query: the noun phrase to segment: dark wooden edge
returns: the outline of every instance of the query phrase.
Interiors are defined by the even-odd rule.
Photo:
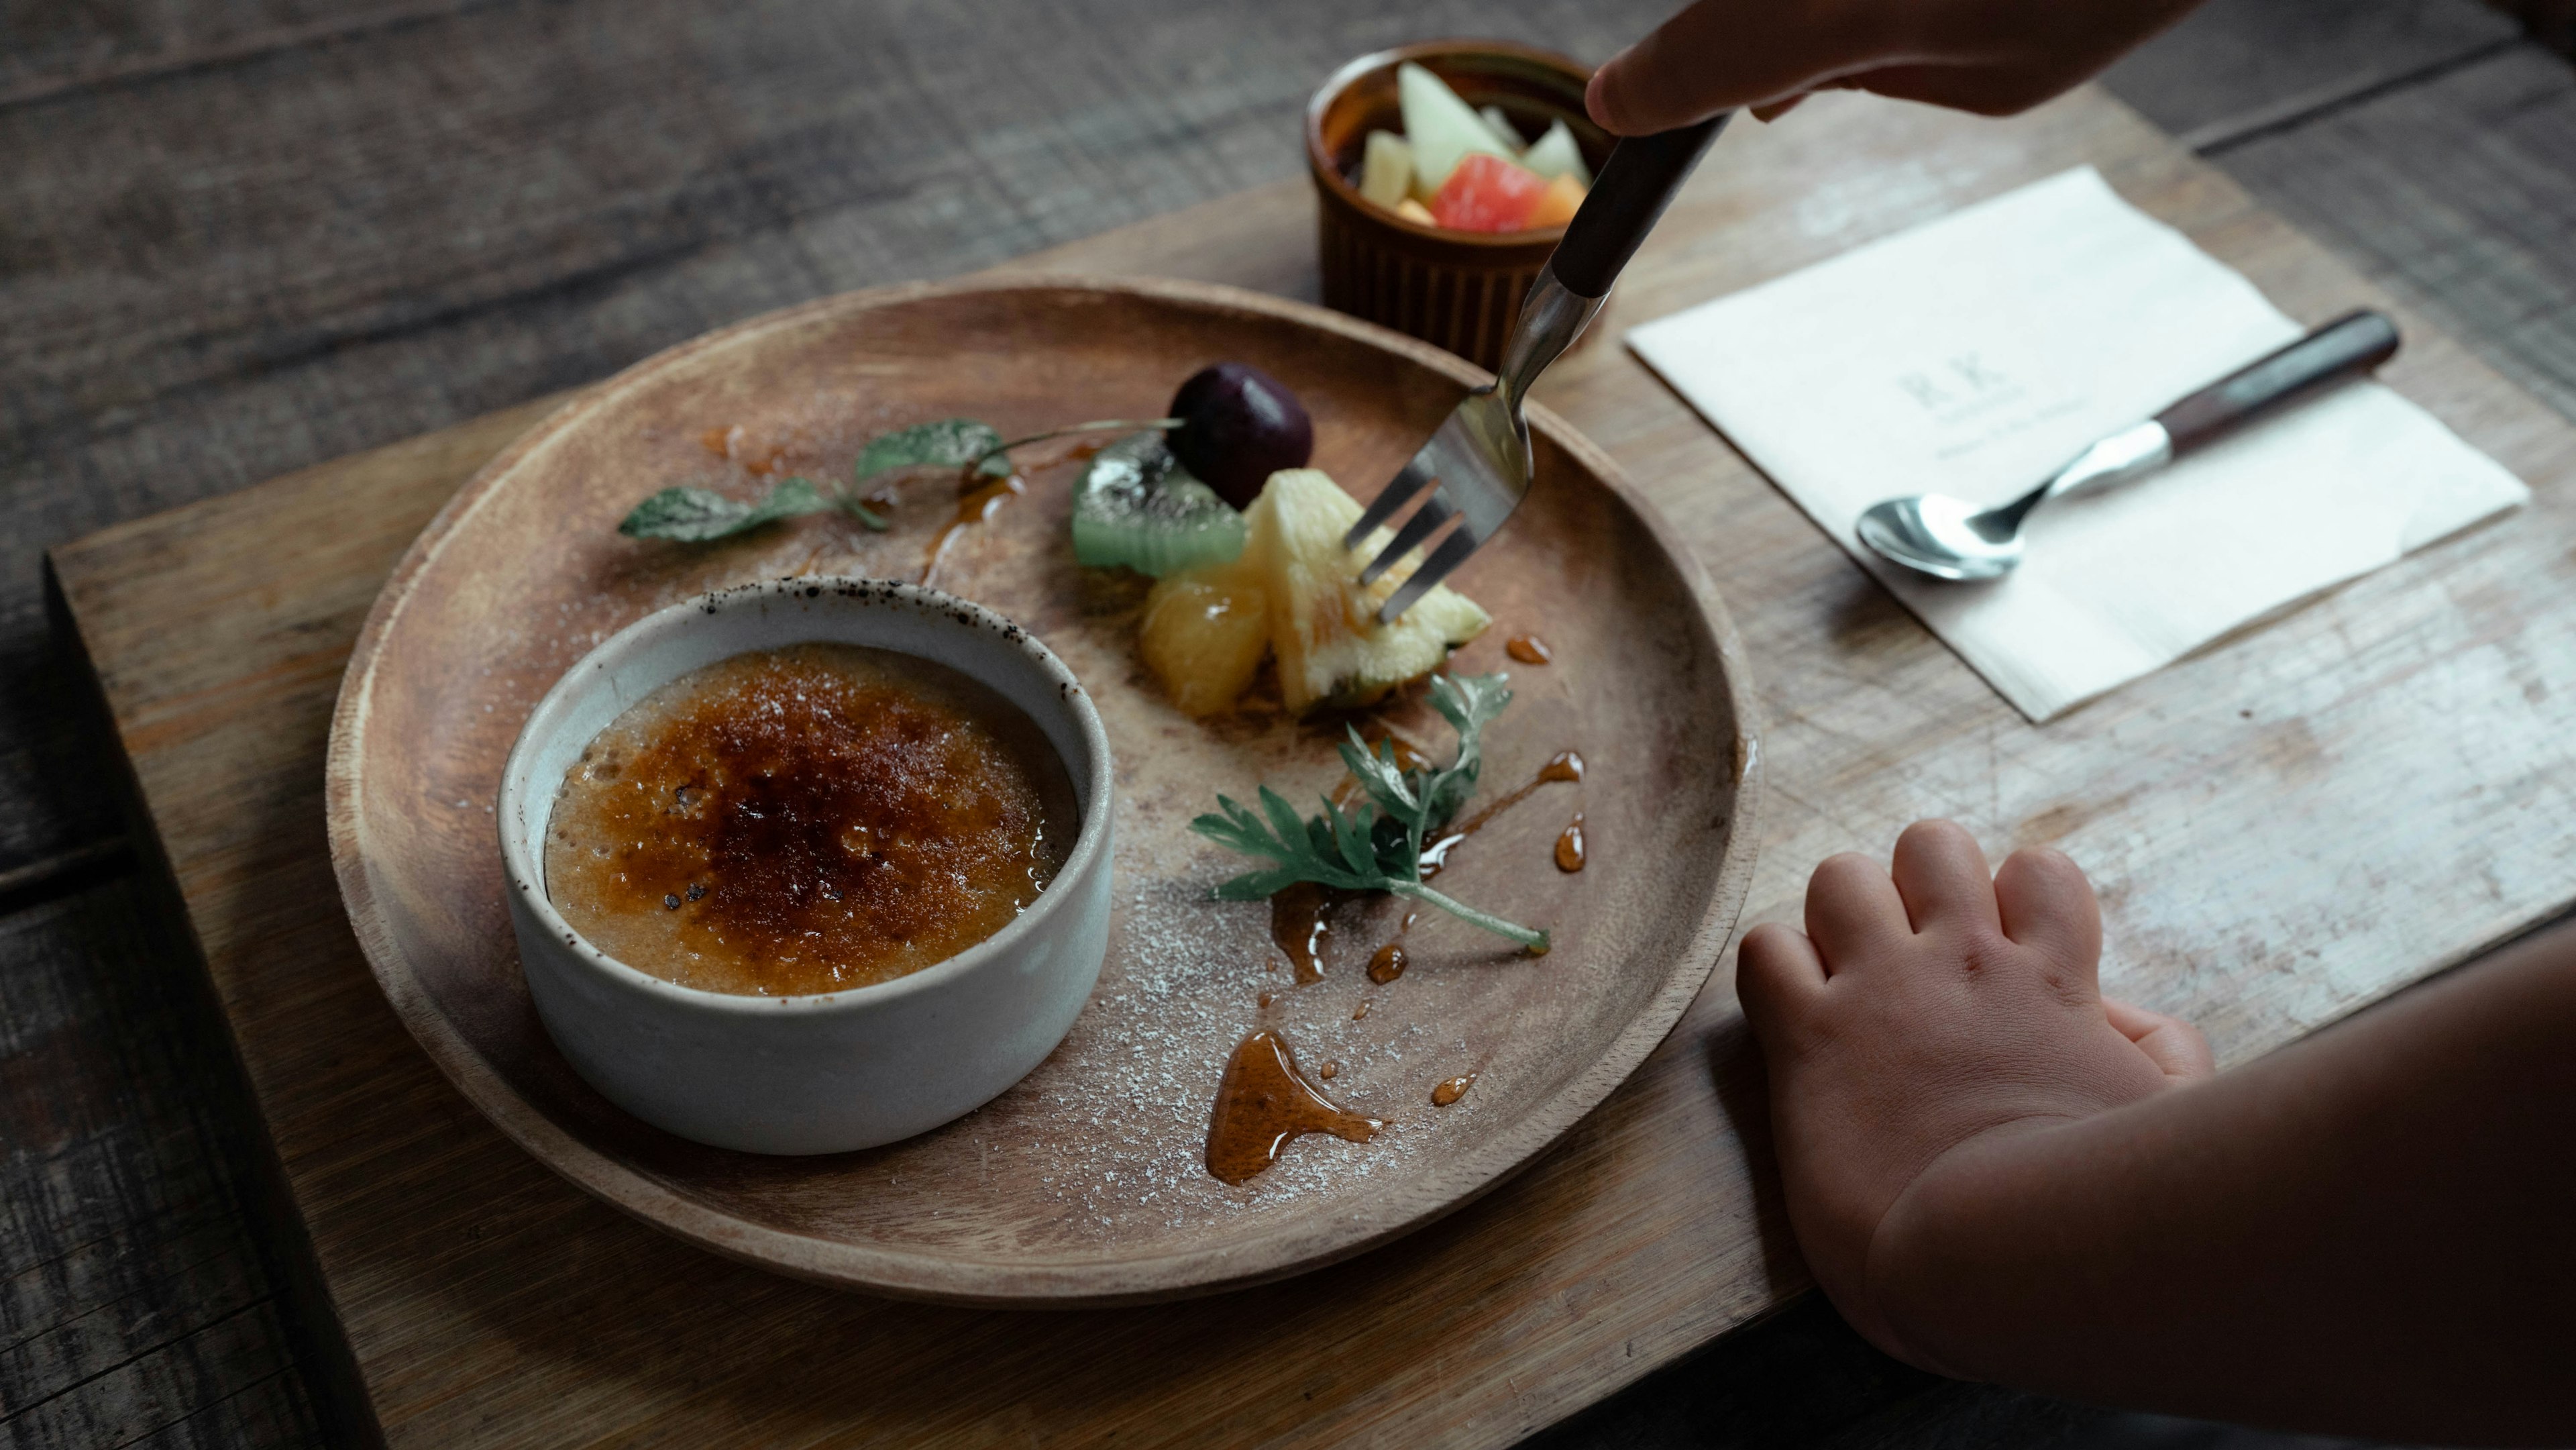
[[[194,1008],[217,1021],[240,1099],[252,1106],[257,1126],[228,1131],[223,1136],[252,1160],[245,1199],[237,1205],[271,1274],[286,1289],[288,1337],[315,1391],[315,1407],[329,1443],[381,1449],[387,1442],[305,1223],[291,1190],[277,1145],[172,866],[157,830],[87,639],[49,548],[44,558],[43,583],[48,621],[62,643],[76,655],[83,686],[76,707],[117,746],[114,754],[115,792],[150,906],[178,925],[192,971],[174,966],[172,981],[185,981]]]
[[[668,349],[583,392],[500,452],[441,509],[398,563],[370,612],[344,674],[326,758],[326,809],[334,870],[356,935],[388,1000],[444,1075],[515,1143],[600,1200],[711,1252],[777,1272],[892,1297],[975,1307],[1088,1308],[1154,1303],[1244,1288],[1320,1268],[1378,1247],[1474,1201],[1527,1166],[1621,1085],[1681,1020],[1708,981],[1746,902],[1759,843],[1761,779],[1756,706],[1742,642],[1703,567],[1612,460],[1547,409],[1531,409],[1532,426],[1575,457],[1628,506],[1680,572],[1700,607],[1699,622],[1722,666],[1735,727],[1736,820],[1699,925],[1658,991],[1591,1068],[1454,1169],[1378,1201],[1386,1207],[1354,1236],[1347,1216],[1317,1228],[1293,1224],[1245,1242],[1273,1252],[1247,1265],[1244,1243],[1110,1266],[958,1262],[816,1239],[745,1221],[708,1207],[594,1149],[518,1096],[417,985],[379,909],[360,839],[358,769],[375,659],[415,584],[457,524],[519,461],[625,388],[696,352],[729,346],[748,334],[834,311],[886,307],[937,296],[1041,288],[1133,296],[1292,321],[1395,353],[1468,388],[1490,382],[1489,374],[1450,354],[1381,327],[1307,304],[1220,284],[995,270],[966,279],[863,290],[761,314]]]

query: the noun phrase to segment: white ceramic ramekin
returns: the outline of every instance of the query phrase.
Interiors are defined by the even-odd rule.
[[[546,1029],[574,1068],[606,1097],[647,1122],[703,1144],[770,1154],[817,1154],[871,1147],[935,1128],[989,1101],[1029,1072],[1064,1038],[1093,988],[1105,954],[1111,899],[1112,762],[1105,732],[1087,694],[1061,661],[1025,630],[981,606],[926,588],[880,580],[800,577],[735,587],[656,612],[600,644],[547,693],[527,722],[507,761],[497,804],[510,907],[528,985]],[[543,891],[544,839],[559,786],[585,746],[633,702],[683,674],[741,652],[815,641],[861,644],[932,659],[994,688],[1035,722],[1068,768],[1081,814],[1078,838],[1052,885],[1002,931],[953,957],[900,979],[828,994],[764,997],[701,991],[643,973],[600,952],[566,924]]]

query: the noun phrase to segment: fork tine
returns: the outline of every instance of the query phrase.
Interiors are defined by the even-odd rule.
[[[1420,546],[1455,514],[1437,489],[1392,539],[1359,574],[1358,581],[1363,587],[1372,584],[1399,560]]]
[[[1346,534],[1343,545],[1346,550],[1357,548],[1375,529],[1381,526],[1424,488],[1435,482],[1417,455],[1391,480]]]
[[[1378,611],[1377,618],[1380,624],[1393,622],[1469,557],[1480,544],[1469,527],[1462,524],[1437,546],[1414,573],[1410,575]]]

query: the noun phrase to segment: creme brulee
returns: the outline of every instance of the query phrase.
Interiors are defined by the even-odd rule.
[[[1047,888],[1075,838],[1079,816],[1066,768],[1032,721],[990,688],[937,662],[863,646],[815,643],[738,655],[681,677],[637,702],[592,741],[563,783],[546,831],[546,894],[568,923],[601,951],[639,970],[688,986],[735,994],[790,995],[828,992],[893,980],[953,956],[999,931]]]

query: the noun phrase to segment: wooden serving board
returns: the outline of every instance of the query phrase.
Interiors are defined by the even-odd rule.
[[[263,1110],[371,1413],[399,1444],[736,1443],[1496,1444],[1554,1420],[1798,1293],[1807,1283],[1768,1186],[1759,1074],[1732,999],[1730,962],[1628,1084],[1509,1186],[1398,1244],[1296,1280],[1177,1306],[1043,1316],[898,1304],[805,1285],[688,1248],[582,1196],[486,1125],[410,1042],[365,969],[334,892],[322,836],[322,744],[345,655],[393,560],[459,483],[546,410],[540,403],[93,536],[52,556]],[[1745,639],[1764,713],[1765,843],[1744,922],[1795,917],[1806,872],[1837,849],[1883,850],[1909,819],[1948,814],[1996,848],[2050,841],[2073,853],[2103,888],[2111,989],[2203,1023],[2224,1060],[2240,1061],[2466,956],[2576,899],[2576,691],[2576,432],[2101,93],[2089,90],[2002,123],[1845,96],[1820,97],[1777,126],[1731,130],[1623,280],[1604,333],[1767,278],[2084,161],[2310,322],[2362,303],[2390,308],[2409,338],[2386,378],[2532,483],[2535,502],[2036,729],[1990,692],[1625,352],[1605,339],[1564,359],[1540,396],[1621,463],[1713,575]],[[1028,260],[1031,268],[1199,277],[1312,295],[1312,205],[1299,181],[1174,215]]]

